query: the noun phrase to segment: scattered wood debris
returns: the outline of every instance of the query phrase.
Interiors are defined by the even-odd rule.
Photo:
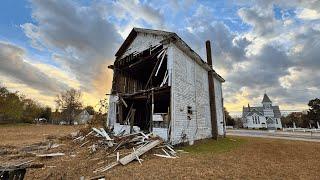
[[[44,163],[47,161],[50,162],[44,166],[36,165],[35,164],[31,165],[29,161],[12,166],[3,166],[0,162],[0,180],[4,177],[11,176],[12,172],[18,178],[23,179],[24,175],[26,172],[26,168],[32,168],[41,167],[53,169],[58,169],[59,167],[52,164],[55,158],[59,157],[65,161],[73,161],[79,159],[85,158],[94,163],[93,173],[102,173],[107,171],[116,166],[124,166],[136,160],[141,165],[143,165],[143,159],[150,157],[154,157],[153,155],[160,157],[173,159],[178,158],[177,153],[171,145],[166,143],[159,137],[151,133],[140,132],[133,128],[127,129],[120,133],[116,134],[112,130],[101,128],[94,128],[85,128],[77,132],[72,134],[64,139],[56,142],[53,138],[49,141],[38,143],[15,149],[15,152],[10,152],[5,149],[1,149],[1,154],[7,154],[9,160],[9,153],[13,154],[10,159],[33,158],[32,161]],[[97,176],[89,179],[104,179],[104,176]],[[88,179],[89,178],[82,175],[80,178]]]
[[[79,133],[78,136],[74,136],[73,142],[78,143],[80,147],[88,147],[91,153],[95,153],[99,149],[109,152],[108,158],[115,158],[113,162],[105,165],[96,169],[93,173],[101,173],[106,171],[118,165],[126,165],[131,162],[135,160],[142,164],[143,160],[139,157],[151,150],[166,153],[164,154],[155,154],[156,156],[170,158],[177,158],[176,152],[174,151],[172,146],[163,142],[160,138],[152,133],[146,134],[142,132],[133,132],[129,134],[122,133],[116,135],[111,131],[107,131],[102,128],[92,128],[92,131],[86,135]],[[96,164],[101,165],[107,161],[101,161]]]
[[[138,157],[140,156],[151,149],[160,144],[161,142],[160,140],[156,140],[154,141],[149,143],[143,146],[138,149],[137,149],[136,153],[135,151],[132,153],[119,160],[119,161],[122,165],[126,165],[127,164],[135,159],[138,159],[139,162],[139,158]]]

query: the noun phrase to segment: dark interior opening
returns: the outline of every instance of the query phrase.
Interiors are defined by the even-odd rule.
[[[165,117],[162,121],[168,121],[168,118],[170,110],[170,88],[168,85],[167,58],[166,51],[161,44],[161,46],[151,47],[139,53],[133,53],[121,59],[117,60],[112,68],[114,69],[114,75],[112,91],[114,94],[118,94],[122,100],[118,102],[117,122],[121,124],[129,124],[128,114],[134,111],[134,115],[133,126],[139,126],[141,130],[149,131],[150,127],[154,127],[154,121],[150,121],[154,116],[157,117],[156,127],[167,127],[168,122],[162,122],[161,117]],[[152,101],[154,104],[153,115],[152,112]]]

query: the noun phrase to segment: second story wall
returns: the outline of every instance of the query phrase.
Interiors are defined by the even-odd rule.
[[[160,43],[164,38],[164,36],[160,36],[151,34],[142,33],[138,33],[137,37],[136,37],[124,53],[125,54],[121,55],[119,59],[120,59],[136,51],[136,52],[140,52],[152,46],[154,46]]]

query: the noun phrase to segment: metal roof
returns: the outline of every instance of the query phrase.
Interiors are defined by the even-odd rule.
[[[255,112],[257,112],[263,115],[264,115],[263,108],[264,107],[243,107],[243,110],[242,117],[245,117],[254,113]],[[281,113],[279,107],[280,106],[273,106],[271,107],[274,113],[274,117],[276,118],[280,118],[281,117]]]

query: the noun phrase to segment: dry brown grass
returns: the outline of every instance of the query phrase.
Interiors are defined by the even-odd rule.
[[[120,165],[104,173],[107,179],[320,179],[319,173],[320,171],[320,143],[257,138],[234,137],[230,137],[216,142],[212,140],[208,140],[201,142],[193,147],[188,147],[184,149],[191,151],[187,154],[180,154],[178,159],[165,159],[152,156],[142,156],[143,161],[142,165],[135,161],[125,166]],[[63,148],[68,147],[69,151],[66,156],[48,159],[36,160],[43,163],[47,166],[43,169],[27,170],[26,179],[79,179],[81,176],[90,177],[101,174],[94,174],[91,172],[97,168],[115,161],[115,157],[107,159],[106,155],[103,151],[90,155],[87,148],[79,148],[77,144],[63,142],[67,144]],[[48,130],[42,130],[36,127],[31,134],[38,134],[37,132],[48,134]],[[55,132],[67,131],[63,125],[52,129]],[[75,153],[76,157],[71,157],[69,153]],[[39,139],[38,135],[31,135],[31,137],[35,137]],[[106,162],[99,165],[102,160],[106,160]],[[12,143],[18,143],[14,139]],[[101,159],[93,159],[97,157]]]
[[[237,138],[237,140],[241,139],[247,142],[230,150],[216,153],[194,153],[186,154],[178,159],[154,159],[145,162],[140,167],[136,162],[125,167],[118,167],[105,174],[112,179],[123,179],[127,178],[140,179],[320,179],[319,173],[320,171],[320,156],[319,152],[320,148],[320,143],[266,139],[250,138]]]
[[[70,133],[78,130],[82,126],[78,126],[56,125],[43,125],[23,124],[17,124],[13,125],[0,125],[0,145],[7,145],[18,146],[36,143],[43,141],[49,136],[57,136],[59,137],[64,136]]]

